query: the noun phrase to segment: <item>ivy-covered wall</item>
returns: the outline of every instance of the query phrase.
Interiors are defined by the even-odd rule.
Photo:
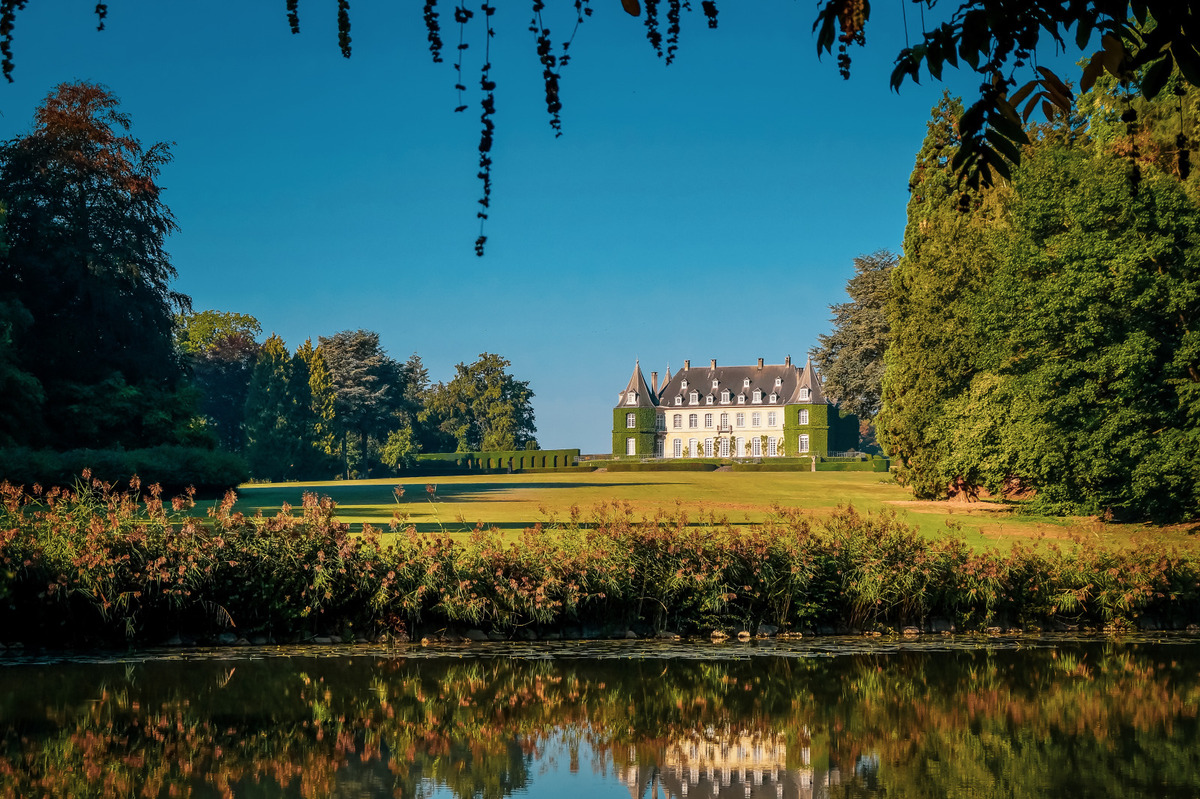
[[[805,434],[809,436],[809,454],[824,455],[831,451],[848,451],[856,448],[859,442],[857,417],[833,406],[822,404],[796,404],[785,406],[784,428],[785,452],[788,457],[800,455],[799,437]],[[799,422],[800,410],[809,410],[809,423],[802,426]]]
[[[613,442],[612,451],[613,455],[619,457],[627,455],[626,443],[629,438],[635,438],[635,456],[649,457],[655,455],[656,423],[658,409],[651,407],[642,407],[636,408],[618,407],[613,410]],[[627,426],[627,416],[631,412],[635,417],[635,426],[631,428]]]

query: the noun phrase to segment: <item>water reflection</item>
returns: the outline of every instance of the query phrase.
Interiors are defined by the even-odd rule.
[[[378,655],[339,658],[299,656],[233,661],[210,659],[115,663],[22,664],[0,668],[0,796],[483,797],[527,796],[794,799],[900,796],[913,797],[1200,796],[1200,644],[1091,642],[1031,650],[859,653],[835,657],[760,657],[746,660],[437,658]]]

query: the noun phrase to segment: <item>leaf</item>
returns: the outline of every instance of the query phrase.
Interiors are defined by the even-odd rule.
[[[625,11],[629,14],[636,17],[640,15],[641,11],[639,0],[622,0],[622,4]]]
[[[1150,65],[1146,70],[1141,82],[1142,93],[1148,99],[1154,99],[1161,91],[1171,74],[1174,64],[1172,56],[1168,53]]]
[[[1062,110],[1068,110],[1073,100],[1073,94],[1068,86],[1051,70],[1045,67],[1038,66],[1038,71],[1043,77],[1043,84],[1048,90],[1053,98],[1057,100],[1060,97],[1066,100],[1066,106]],[[1061,103],[1058,104],[1063,107]]]
[[[1038,101],[1044,101],[1047,96],[1046,92],[1038,92],[1029,99],[1022,113],[1022,119],[1023,123],[1027,123],[1038,106]]]
[[[1185,42],[1178,42],[1172,47],[1171,52],[1184,78],[1194,86],[1200,86],[1200,56],[1192,46]]]
[[[989,166],[1007,180],[1011,180],[1011,171],[1008,162],[1000,154],[990,147],[985,146],[981,148],[981,154],[986,165],[985,170]],[[990,171],[987,176],[989,186],[991,183]]]
[[[1084,49],[1087,45],[1094,27],[1093,19],[1085,15],[1081,15],[1077,23],[1076,34],[1076,43],[1079,49]]]
[[[1107,34],[1102,38],[1103,47],[1100,56],[1105,69],[1114,76],[1120,78],[1120,69],[1126,53],[1123,41],[1111,34]]]
[[[1020,152],[1016,145],[993,128],[991,128],[986,131],[985,135],[988,141],[1006,158],[1013,163],[1019,163],[1020,159]]]
[[[1010,95],[1010,102],[1015,106],[1019,106],[1032,91],[1040,85],[1040,82],[1036,80],[1031,80],[1019,88],[1014,94]]]
[[[1080,87],[1082,91],[1088,91],[1093,87],[1103,68],[1103,62],[1100,56],[1100,52],[1093,54],[1084,68],[1081,76]]]
[[[1000,133],[1012,141],[1022,144],[1029,144],[1030,140],[1020,123],[1013,120],[1002,114],[992,114],[989,119],[990,124]]]

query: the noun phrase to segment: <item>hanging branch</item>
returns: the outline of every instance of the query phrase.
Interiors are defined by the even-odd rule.
[[[718,25],[717,19],[718,11],[715,0],[702,0],[702,9],[707,18],[707,24],[710,29],[716,29]]]
[[[351,40],[350,31],[349,0],[338,0],[338,39],[339,45],[342,55],[346,58],[351,58]]]
[[[18,10],[23,10],[28,0],[0,0],[0,57],[0,66],[6,79],[11,83],[13,79],[11,74],[14,68],[14,63],[12,51],[13,32],[15,25],[15,15]]]
[[[485,1],[481,7],[486,24],[485,55],[480,84],[483,92],[481,121],[482,127],[479,148],[479,171],[476,176],[482,181],[483,194],[479,201],[480,209],[477,213],[480,223],[480,232],[475,243],[476,256],[482,257],[487,239],[484,228],[490,209],[492,159],[490,153],[492,147],[495,126],[492,117],[495,113],[495,104],[494,91],[497,85],[490,77],[490,41],[494,34],[492,18],[495,12],[495,6],[490,5]]]
[[[426,26],[428,43],[433,63],[442,63],[443,59],[441,55],[443,44],[440,34],[439,14],[436,9],[437,0],[426,0],[424,7],[424,21]]]
[[[300,34],[298,10],[298,0],[287,0],[286,6],[288,23],[292,34]]]
[[[559,61],[552,52],[552,45],[550,37],[551,30],[543,25],[541,14],[544,4],[543,0],[533,0],[533,18],[528,29],[536,35],[536,47],[538,56],[543,68],[543,77],[547,110],[550,117],[550,126],[555,132],[556,138],[562,136],[562,129],[560,113],[562,107],[559,97],[559,83],[560,75],[556,70]]]
[[[456,73],[456,81],[455,88],[458,98],[458,104],[454,110],[457,114],[465,111],[467,107],[463,100],[463,93],[466,89],[462,76],[463,53],[469,48],[469,44],[465,41],[466,24],[475,14],[464,6],[457,6],[454,13],[455,20],[459,27],[459,41],[457,47],[458,54],[456,63],[453,65]]]
[[[581,25],[583,24],[585,17],[590,17],[594,11],[590,6],[590,0],[575,0],[574,5],[576,13],[576,20],[571,35],[568,40],[563,42],[562,47],[562,53],[559,59],[559,64],[560,68],[567,66],[570,59],[569,50]]]
[[[662,41],[663,37],[659,29],[658,20],[658,0],[644,0],[645,17],[644,21],[647,39],[658,57],[663,57]]]
[[[681,25],[681,0],[669,0],[667,16],[668,26],[667,45],[665,62],[668,66],[674,61],[677,50]]]
[[[97,31],[105,31],[105,19],[108,14],[107,2],[97,2],[95,6],[94,11],[97,17]]]

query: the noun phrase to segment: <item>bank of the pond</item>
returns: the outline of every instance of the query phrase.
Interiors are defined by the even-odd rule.
[[[762,524],[734,529],[713,519],[692,519],[684,508],[642,519],[620,504],[599,506],[553,527],[534,526],[514,539],[481,528],[467,541],[403,531],[351,535],[328,500],[309,494],[300,508],[262,519],[234,513],[232,495],[210,511],[210,520],[175,521],[159,497],[137,498],[95,486],[75,492],[52,491],[34,497],[5,485],[0,516],[0,642],[63,646],[180,641],[376,640],[387,638],[528,638],[738,634],[878,633],[1060,629],[1184,628],[1200,621],[1200,566],[1195,557],[1152,545],[1120,550],[1079,547],[974,551],[957,537],[930,541],[892,515],[861,515],[847,508],[817,522],[782,508]],[[173,510],[186,513],[189,500],[179,499]]]

